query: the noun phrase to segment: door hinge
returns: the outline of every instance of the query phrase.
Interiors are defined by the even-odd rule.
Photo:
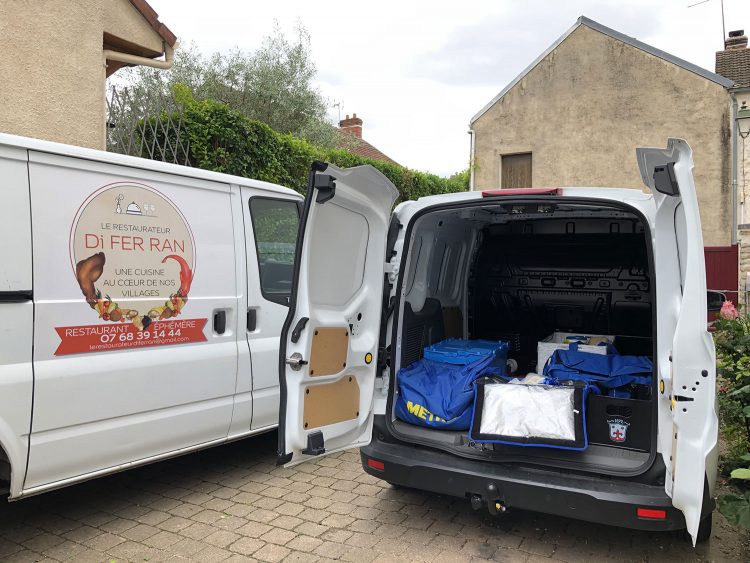
[[[307,435],[307,446],[302,451],[303,454],[310,455],[320,455],[325,453],[324,438],[322,431],[316,431]]]
[[[336,185],[334,176],[324,174],[316,174],[314,181],[314,188],[317,189],[316,199],[316,203],[323,204],[330,200],[334,197]]]
[[[377,368],[377,372],[376,376],[381,376],[383,369],[389,366],[390,362],[390,345],[385,347],[378,347]]]
[[[679,187],[674,170],[674,162],[670,162],[664,165],[655,166],[653,173],[654,186],[657,191],[666,195],[671,196],[679,195]]]

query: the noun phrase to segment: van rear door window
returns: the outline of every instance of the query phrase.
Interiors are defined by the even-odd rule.
[[[299,220],[299,208],[295,200],[285,200],[261,197],[252,197],[249,203],[255,237],[262,295],[265,299],[287,306],[291,291],[295,252]]]

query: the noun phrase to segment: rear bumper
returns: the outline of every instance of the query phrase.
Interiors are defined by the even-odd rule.
[[[367,473],[394,484],[467,499],[477,495],[489,506],[491,513],[498,502],[510,509],[516,508],[611,525],[643,530],[660,531],[685,529],[683,513],[673,507],[662,486],[645,484],[627,480],[620,480],[466,459],[441,451],[398,443],[381,442],[374,435],[371,444],[361,449],[362,465]],[[637,508],[664,511],[666,517],[662,519],[643,518],[638,516]],[[381,462],[383,468],[378,470],[367,463],[371,459]]]

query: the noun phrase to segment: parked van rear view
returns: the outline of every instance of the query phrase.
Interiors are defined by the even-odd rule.
[[[709,538],[718,453],[714,346],[706,325],[706,284],[700,221],[692,172],[692,152],[685,141],[670,138],[666,149],[638,149],[635,156],[647,189],[561,188],[475,192],[428,197],[400,204],[389,214],[398,193],[386,178],[368,167],[344,170],[317,164],[305,204],[290,310],[281,338],[281,394],[280,461],[290,463],[360,445],[364,470],[391,483],[465,498],[493,513],[519,508],[645,530],[687,530],[694,541]],[[443,381],[456,371],[426,357],[425,349],[451,354],[476,353],[476,341],[502,343],[502,367],[487,365],[474,383],[467,424],[458,429],[442,425],[447,420],[405,394],[414,390],[405,384],[417,369],[429,375],[434,403],[453,401],[455,391]],[[571,423],[560,436],[540,426],[562,413]],[[469,342],[461,349],[445,347],[454,342]],[[553,408],[539,409],[532,396]],[[488,388],[502,398],[492,403]]]

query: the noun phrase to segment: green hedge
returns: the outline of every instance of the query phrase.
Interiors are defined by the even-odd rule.
[[[187,87],[179,85],[175,88],[175,97],[183,106],[182,120],[190,142],[190,164],[196,167],[275,183],[289,187],[301,193],[305,192],[310,165],[313,160],[320,160],[342,167],[349,167],[366,164],[374,166],[390,179],[400,192],[400,200],[407,200],[429,195],[467,190],[469,185],[469,174],[467,169],[446,179],[433,174],[416,171],[397,165],[354,155],[342,149],[323,149],[291,135],[278,133],[263,123],[249,119],[239,112],[215,100],[195,100]],[[166,113],[162,118],[167,119]]]

